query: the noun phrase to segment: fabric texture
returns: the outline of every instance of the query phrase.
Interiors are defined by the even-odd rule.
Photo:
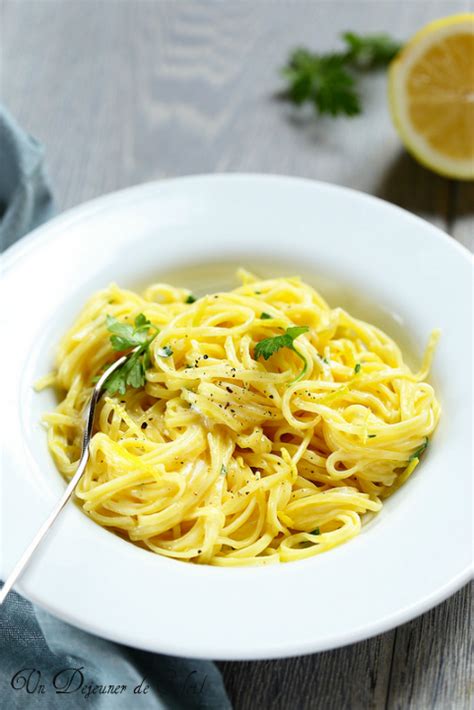
[[[184,659],[140,651],[93,636],[59,620],[12,591],[0,611],[0,707],[12,710],[28,708],[54,710],[89,707],[99,710],[196,710],[200,709],[226,710],[231,708],[219,670],[211,661]],[[38,142],[22,130],[4,108],[0,107],[0,246],[4,249],[53,215],[53,199],[44,167],[44,150]]]
[[[53,198],[43,166],[44,151],[40,143],[22,130],[8,112],[0,106],[0,247],[5,249],[25,234],[48,219],[53,215]]]

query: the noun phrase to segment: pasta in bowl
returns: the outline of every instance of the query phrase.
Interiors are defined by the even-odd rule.
[[[241,286],[233,290],[208,294],[197,299],[187,290],[160,283],[148,287],[142,295],[112,285],[92,296],[58,348],[56,372],[40,381],[39,386],[54,385],[67,394],[54,412],[45,415],[49,446],[59,470],[67,479],[74,473],[81,450],[82,412],[91,394],[94,379],[120,353],[139,347],[123,367],[110,377],[98,411],[87,470],[75,492],[79,503],[90,518],[138,545],[170,558],[220,566],[261,565],[302,559],[326,551],[357,536],[363,524],[381,509],[384,500],[405,483],[417,466],[440,417],[440,408],[432,386],[426,382],[438,332],[432,334],[419,372],[410,370],[397,344],[381,330],[339,308],[331,308],[316,290],[297,277],[264,279],[240,269]]]
[[[160,181],[106,196],[61,215],[6,252],[2,286],[5,290],[4,332],[15,336],[3,352],[2,423],[4,460],[2,525],[5,533],[0,572],[4,579],[59,499],[77,459],[82,409],[97,375],[138,340],[140,356],[107,385],[96,422],[94,467],[88,469],[76,505],[67,505],[19,583],[21,594],[64,620],[94,634],[136,647],[188,658],[259,659],[313,653],[367,638],[405,622],[435,605],[461,587],[472,575],[471,434],[472,415],[468,393],[472,366],[468,308],[472,290],[472,261],[465,249],[431,225],[383,201],[347,189],[306,180],[273,176],[225,175]],[[382,510],[350,509],[352,495]],[[257,280],[245,273],[240,287],[233,274],[240,265],[260,276]],[[53,369],[47,388],[35,393],[31,385]],[[54,459],[49,452],[41,419],[46,411]],[[92,515],[119,519],[123,526],[98,524]],[[430,328],[439,326],[442,336],[434,354]],[[353,538],[336,546],[338,532]],[[307,505],[318,496],[329,505]],[[330,307],[307,284],[316,287]]]

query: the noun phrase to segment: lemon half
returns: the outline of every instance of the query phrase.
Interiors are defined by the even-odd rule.
[[[450,177],[468,180],[474,179],[474,14],[462,14],[441,19],[429,24],[416,34],[393,61],[389,70],[389,100],[394,123],[406,148],[420,162],[440,174]]]

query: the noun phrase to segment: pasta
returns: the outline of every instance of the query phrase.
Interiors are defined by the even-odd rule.
[[[234,290],[205,296],[193,302],[187,290],[163,284],[152,285],[141,296],[113,285],[93,296],[58,347],[56,371],[39,386],[54,385],[66,394],[57,409],[45,415],[49,448],[63,477],[72,477],[81,452],[82,412],[90,397],[95,376],[117,356],[111,345],[106,315],[130,325],[142,313],[159,331],[150,344],[144,387],[128,386],[124,393],[105,393],[99,403],[86,471],[76,490],[77,500],[89,517],[134,543],[167,557],[221,566],[258,565],[302,559],[328,550],[358,535],[363,523],[382,508],[383,500],[411,476],[441,415],[433,388],[426,381],[438,334],[432,335],[419,373],[412,373],[396,344],[382,330],[355,318],[340,308],[331,309],[317,292],[298,278],[260,280],[241,270],[242,285]],[[275,350],[267,358],[256,356],[258,343],[271,338]],[[288,331],[300,333],[290,346],[275,347],[275,339]]]

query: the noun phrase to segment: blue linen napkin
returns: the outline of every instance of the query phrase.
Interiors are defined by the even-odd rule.
[[[219,670],[211,661],[184,659],[140,651],[101,639],[62,622],[12,591],[0,611],[0,706],[11,710],[28,708],[54,710],[72,708],[91,707],[95,710],[132,710],[137,707],[146,710],[227,710],[231,708]],[[38,142],[23,131],[0,104],[0,247],[5,248],[53,215],[53,200],[43,165],[44,150]]]
[[[16,123],[10,114],[0,105],[0,245],[3,250],[28,232],[48,219],[53,215],[53,203],[52,196],[43,166],[43,148],[33,137],[25,133]]]

